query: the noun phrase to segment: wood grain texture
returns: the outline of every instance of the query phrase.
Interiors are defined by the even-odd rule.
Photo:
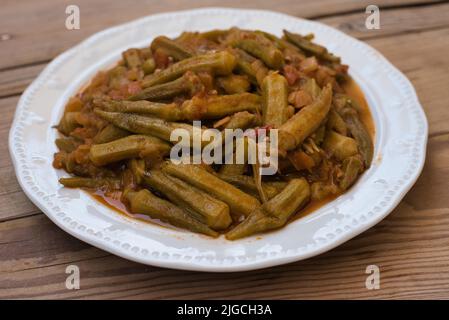
[[[178,10],[184,10],[209,6],[225,6],[239,8],[254,8],[272,10],[283,12],[300,17],[311,18],[356,11],[364,12],[366,6],[372,3],[368,0],[356,1],[346,1],[326,0],[320,1],[310,0],[248,1],[230,0],[225,2],[217,0],[198,0],[194,2],[187,0],[159,1],[153,0],[136,0],[120,1],[98,0],[80,0],[76,1],[81,13],[81,30],[68,31],[65,27],[65,7],[74,2],[69,0],[58,1],[52,0],[41,0],[37,6],[33,0],[22,0],[18,1],[10,1],[2,5],[0,25],[0,30],[9,40],[4,41],[0,55],[0,69],[29,64],[48,61],[60,53],[86,37],[111,25],[122,23],[150,14]],[[380,0],[376,2],[378,6],[387,8],[392,7],[431,3],[435,1],[423,0]]]
[[[381,9],[381,28],[378,30],[368,30],[365,26],[365,21],[361,16],[360,12],[352,13],[320,19],[320,21],[336,28],[354,37],[361,39],[366,39],[393,36],[398,34],[422,32],[428,30],[440,29],[449,27],[448,10],[449,12],[449,2],[444,3],[413,7],[400,7],[383,11]]]
[[[18,68],[7,69],[0,72],[0,98],[4,98],[9,97],[15,95],[21,94],[24,90],[38,74],[42,71],[46,64],[38,63],[39,64],[25,66]]]
[[[19,96],[12,96],[12,97],[0,99],[0,108],[2,115],[0,118],[0,138],[6,143],[0,143],[0,222],[10,219],[25,216],[36,214],[40,212],[25,195],[18,184],[12,165],[7,144],[9,131]],[[2,236],[0,233],[0,243]]]
[[[376,1],[381,8],[381,30],[365,31],[364,26],[364,8],[370,1],[290,1],[242,2],[228,1],[227,6],[272,9],[303,17],[315,18],[365,41],[377,49],[410,78],[416,89],[429,121],[429,143],[426,163],[422,174],[413,188],[391,215],[371,229],[330,252],[305,261],[259,271],[230,274],[217,274],[177,271],[145,266],[122,259],[90,246],[61,231],[30,202],[22,192],[13,172],[6,143],[0,144],[0,298],[109,298],[160,299],[182,298],[189,299],[264,299],[355,298],[361,299],[378,298],[426,298],[449,299],[449,107],[449,73],[449,61],[445,53],[449,52],[449,4],[415,0]],[[191,8],[191,2],[177,0],[164,3],[153,1],[78,1],[82,13],[82,25],[79,31],[64,30],[64,9],[68,1],[42,0],[38,7],[33,1],[8,1],[2,4],[0,15],[0,34],[8,34],[11,38],[0,42],[0,137],[5,142],[20,93],[54,56],[91,34],[106,27],[151,13]],[[81,272],[81,290],[70,291],[65,288],[65,268],[71,264],[79,265]],[[381,270],[381,290],[367,290],[365,286],[365,267],[371,264],[377,264]],[[222,5],[217,1],[197,1],[196,6]],[[25,26],[19,19],[12,19],[13,14],[29,17]]]

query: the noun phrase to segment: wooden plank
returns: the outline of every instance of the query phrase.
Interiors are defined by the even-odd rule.
[[[23,192],[18,183],[13,169],[7,143],[10,127],[19,97],[15,96],[15,97],[0,99],[0,108],[2,115],[0,118],[0,139],[5,142],[0,144],[0,221],[25,216],[36,214],[40,212],[30,201]]]
[[[47,64],[35,64],[37,65],[32,65],[18,68],[8,69],[0,72],[0,98],[4,97],[8,97],[14,95],[21,94],[25,89],[36,77],[43,69]]]
[[[407,34],[399,36],[367,40],[367,43],[377,49],[409,78],[417,91],[420,101],[423,106],[430,125],[429,132],[432,135],[449,131],[448,123],[449,111],[447,107],[449,99],[449,90],[447,90],[449,79],[449,62],[443,52],[448,52],[449,48],[449,28],[445,29],[423,32],[415,34]],[[417,45],[417,39],[419,39],[419,45]]]
[[[447,203],[449,189],[441,187],[449,175],[449,135],[430,138],[428,152],[434,155],[426,164],[423,174],[415,187],[389,217],[373,228],[336,249],[309,260],[259,271],[230,274],[211,274],[168,270],[136,264],[95,249],[64,233],[42,215],[0,223],[0,298],[73,298],[204,299],[271,299],[338,298],[342,299],[357,298],[428,298],[433,299],[446,298],[449,291],[449,253],[446,249],[449,245],[449,210]],[[81,274],[81,289],[70,291],[65,288],[65,268],[72,263],[80,267]],[[372,264],[379,266],[381,273],[381,290],[369,290],[365,289],[366,267]],[[439,193],[429,190],[428,185],[433,185]]]
[[[127,1],[89,0],[81,0],[77,1],[81,14],[81,29],[69,31],[65,27],[65,8],[74,2],[67,0],[62,1],[46,0],[40,1],[38,7],[33,0],[23,0],[19,2],[13,0],[2,5],[2,9],[0,13],[0,29],[3,36],[0,39],[4,39],[0,53],[0,69],[23,65],[32,63],[48,61],[88,36],[109,26],[126,22],[143,16],[161,12],[189,9],[210,6],[222,6],[223,2],[218,0],[198,1],[179,0],[167,2],[146,0],[148,1],[131,0]],[[327,0],[321,1],[307,0],[303,1],[287,0],[257,3],[257,8],[279,11],[298,16],[309,18],[359,11],[363,17],[367,5],[371,4],[370,0],[356,1],[349,1]],[[435,1],[415,0],[380,0],[375,3],[382,8],[401,6],[413,4],[427,4]],[[254,3],[235,0],[226,1],[226,6],[238,8],[251,8],[255,7]],[[23,23],[23,19],[17,19],[18,15],[26,18],[26,23]]]
[[[376,38],[414,32],[421,32],[432,29],[445,28],[449,26],[449,3],[444,3],[426,6],[408,7],[386,10],[380,9],[380,29],[374,29],[370,30],[366,28],[365,24],[366,14],[360,12],[321,19],[319,21],[334,27],[350,35],[359,39],[363,39]]]

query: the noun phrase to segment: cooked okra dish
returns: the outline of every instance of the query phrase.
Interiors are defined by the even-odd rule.
[[[340,58],[315,42],[313,34],[301,35],[284,30],[281,37],[262,31],[232,29],[203,32],[185,32],[173,39],[159,35],[147,47],[129,49],[123,52],[121,60],[109,70],[100,72],[79,92],[69,100],[57,128],[60,134],[55,142],[59,151],[54,156],[53,167],[67,171],[71,176],[59,180],[64,187],[84,189],[110,203],[111,199],[120,204],[124,214],[214,237],[224,234],[229,241],[280,228],[309,208],[333,199],[347,191],[370,166],[373,158],[373,133],[369,111],[348,89],[353,82]],[[202,121],[199,130],[215,129],[224,134],[229,129],[277,131],[277,167],[273,175],[261,175],[259,162],[250,163],[247,156],[241,162],[191,163],[171,161],[170,155],[175,142],[170,138],[175,129],[194,132],[194,121]],[[255,139],[250,134],[240,139]],[[208,146],[202,140],[200,149]]]

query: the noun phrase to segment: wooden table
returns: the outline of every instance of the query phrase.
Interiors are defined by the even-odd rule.
[[[228,299],[381,298],[449,298],[449,16],[449,3],[419,0],[378,0],[374,2],[381,8],[381,30],[369,30],[365,29],[365,7],[373,1],[304,0],[264,1],[226,1],[227,6],[269,9],[319,21],[337,28],[368,43],[379,50],[413,82],[427,115],[430,126],[427,159],[423,173],[413,188],[395,210],[381,223],[336,249],[308,260],[259,271],[228,274],[218,274],[177,271],[145,266],[119,258],[82,242],[61,231],[27,199],[18,184],[12,166],[6,141],[17,102],[24,89],[55,56],[99,30],[146,15],[158,12],[188,9],[195,3],[195,7],[224,5],[224,1],[208,0],[139,1],[75,0],[81,11],[81,29],[70,31],[65,28],[65,8],[74,1],[43,0],[38,2],[29,0],[13,1],[3,0],[0,12],[0,170],[0,298],[114,298],[163,299],[178,298],[201,299],[207,298]],[[79,265],[81,273],[81,290],[66,290],[66,267],[71,264]],[[373,264],[379,266],[381,274],[380,290],[366,290],[366,267]]]

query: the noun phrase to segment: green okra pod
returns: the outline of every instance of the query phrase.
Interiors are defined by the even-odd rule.
[[[190,100],[186,100],[181,107],[183,116],[185,120],[206,119],[215,119],[236,113],[237,112],[246,111],[256,113],[260,111],[261,97],[255,94],[249,93],[242,93],[240,94],[226,95],[218,96],[218,95],[202,97],[194,97]]]
[[[324,60],[338,63],[340,62],[340,58],[328,52],[326,48],[311,41],[301,35],[292,33],[286,30],[283,30],[286,40],[297,46],[301,49]]]
[[[242,111],[236,113],[231,116],[229,120],[224,126],[225,129],[240,129],[244,130],[251,127],[255,127],[261,124],[261,120],[259,115],[254,113],[251,113],[246,111]]]
[[[277,195],[261,206],[257,208],[241,223],[227,233],[225,237],[229,240],[234,240],[252,235],[261,232],[281,227],[287,223],[288,219],[308,202],[310,198],[310,187],[307,181],[303,178],[299,179],[294,179],[290,180],[285,188]]]
[[[254,180],[254,177],[240,174],[227,174],[219,173],[218,176],[221,179],[237,187],[250,194],[258,196],[259,192]],[[268,199],[270,199],[277,195],[285,186],[287,184],[282,182],[276,183],[266,182],[262,182],[262,187],[264,192]]]
[[[226,182],[215,175],[195,165],[182,164],[176,165],[172,163],[168,163],[161,169],[166,173],[176,177],[208,193],[214,197],[226,203],[231,210],[231,213],[238,216],[242,215],[247,216],[256,208],[260,205],[259,201],[255,198]]]
[[[261,85],[263,80],[268,73],[268,69],[263,63],[263,62],[250,55],[244,51],[237,48],[234,51],[235,56],[237,57],[237,61],[236,66],[239,71],[244,74],[248,76],[249,79],[252,83]]]
[[[350,98],[349,101],[342,109],[338,111],[342,117],[346,124],[352,136],[353,136],[357,143],[359,151],[362,156],[365,167],[369,168],[371,164],[374,152],[374,147],[373,142],[366,128],[360,119],[356,110],[351,106],[352,101]]]
[[[80,142],[75,139],[71,137],[67,138],[59,138],[55,140],[55,143],[60,150],[69,153],[75,150],[80,144]]]
[[[334,108],[331,108],[329,112],[328,120],[326,124],[326,127],[337,132],[338,133],[342,135],[347,136],[348,132],[348,130],[344,120],[343,119],[335,110]]]
[[[180,107],[175,103],[169,103],[171,104],[152,102],[144,100],[136,101],[110,101],[106,100],[100,101],[96,100],[96,105],[109,112],[132,113],[146,114],[160,118],[169,121],[194,120],[203,119],[213,119],[243,111],[249,111],[255,113],[259,111],[260,105],[260,96],[248,93],[239,94],[218,96],[194,97],[190,100],[186,100]]]
[[[183,60],[189,58],[193,56],[193,53],[189,49],[185,47],[181,44],[164,36],[157,36],[151,44],[151,48],[153,51],[160,50],[169,56],[173,57],[177,61]]]
[[[267,32],[266,32],[258,30],[254,32],[264,36],[268,39],[272,41],[278,49],[283,50],[289,50],[299,55],[303,58],[305,58],[303,52],[300,48],[285,40]]]
[[[97,133],[93,140],[94,144],[100,144],[110,142],[127,136],[131,134],[129,131],[120,128],[112,124],[108,124],[108,125],[104,127],[101,131]]]
[[[146,168],[145,164],[145,160],[141,159],[133,158],[128,162],[128,167],[131,171],[135,182],[139,185],[142,183],[143,176],[143,172],[144,174]]]
[[[154,219],[158,219],[164,222],[167,222],[177,227],[183,228],[198,233],[200,233],[214,237],[218,236],[217,232],[216,232],[203,223],[190,216],[186,211],[171,203],[152,194],[149,190],[144,189],[137,192],[136,191],[126,190],[123,196],[129,204],[130,211],[135,214],[140,214],[147,215]]]
[[[120,179],[106,178],[100,179],[96,178],[74,177],[70,177],[68,178],[60,178],[59,181],[64,187],[73,188],[103,189],[112,190],[116,190],[120,189],[121,184]]]
[[[359,174],[363,168],[363,164],[361,160],[356,156],[355,156],[347,158],[343,162],[342,168],[343,170],[343,176],[339,182],[339,186],[341,190],[345,190],[349,188],[356,180]]]
[[[207,53],[202,55],[198,55],[178,62],[171,65],[165,69],[159,71],[148,76],[143,80],[142,85],[145,88],[170,81],[171,81],[179,77],[187,71],[191,71],[195,72],[200,71],[211,71],[217,75],[226,75],[231,73],[234,68],[236,63],[236,59],[234,55],[227,51],[219,51],[221,52]]]
[[[142,63],[140,56],[139,49],[136,49],[132,48],[123,52],[123,58],[126,63],[127,66],[131,69],[140,67]]]
[[[323,89],[317,99],[312,103],[304,107],[280,127],[278,131],[279,149],[281,154],[287,151],[295,149],[299,145],[312,133],[317,130],[326,117],[330,109],[332,98],[332,87],[328,84]]]
[[[77,121],[77,117],[79,116],[80,112],[76,111],[74,112],[65,112],[58,125],[57,124],[57,129],[62,133],[65,135],[69,135],[73,130],[80,126],[80,125]]]
[[[191,95],[193,95],[204,90],[204,86],[199,77],[193,72],[187,71],[184,75],[179,78],[172,81],[160,84],[145,88],[140,92],[128,98],[128,100],[134,101],[141,100],[164,100],[169,99],[182,94],[188,93]]]
[[[301,89],[307,92],[313,99],[317,99],[321,92],[321,90],[316,81],[314,78],[307,78],[305,82],[301,87]]]
[[[231,94],[241,93],[248,92],[250,88],[251,84],[247,77],[248,76],[231,74],[231,75],[226,76],[222,77],[218,77],[216,81],[218,86],[223,89],[226,93]]]
[[[169,176],[158,170],[153,170],[142,173],[143,182],[155,189],[164,195],[175,204],[185,209],[193,215],[198,220],[204,223],[215,230],[222,230],[227,228],[232,222],[228,205],[225,203],[192,186],[177,178]]]
[[[194,130],[194,126],[185,123],[169,122],[162,119],[134,114],[129,113],[109,112],[97,109],[93,111],[102,118],[121,128],[134,133],[153,136],[161,139],[165,141],[170,142],[171,133],[176,129],[186,129],[192,141],[196,136],[203,144],[207,144],[201,140],[202,133],[202,129]]]
[[[263,124],[272,126],[278,128],[288,120],[288,87],[287,80],[281,75],[277,73],[271,73],[265,77],[262,84],[262,104]]]
[[[336,158],[337,160],[342,161],[347,158],[357,154],[358,150],[357,144],[355,140],[349,137],[344,136],[330,129],[327,133],[323,142],[323,149],[330,155]]]
[[[225,37],[229,34],[229,30],[225,30],[215,29],[210,31],[202,32],[199,35],[199,36],[209,40],[217,42]]]
[[[165,154],[169,152],[171,148],[169,144],[155,137],[140,135],[131,135],[108,143],[92,145],[90,149],[89,158],[95,165],[100,166],[110,163],[126,159],[137,157],[142,157],[152,155]]]
[[[174,103],[161,103],[148,101],[144,100],[136,101],[127,101],[123,100],[119,101],[106,101],[97,102],[96,105],[99,106],[104,110],[109,112],[132,113],[146,114],[160,118],[169,121],[178,121],[183,119],[180,107]]]
[[[153,57],[148,57],[150,58],[146,59],[142,65],[142,70],[143,70],[145,75],[146,75],[150,74],[154,72],[156,68],[156,63]]]
[[[243,50],[256,57],[260,59],[269,67],[273,69],[280,69],[284,63],[284,59],[281,51],[268,39],[264,36],[260,34],[253,32],[246,31],[235,29],[235,31],[231,32],[229,43],[233,46]]]

